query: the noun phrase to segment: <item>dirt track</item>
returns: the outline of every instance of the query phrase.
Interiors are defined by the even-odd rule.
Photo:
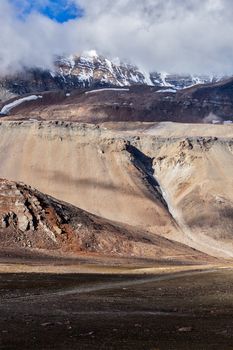
[[[127,280],[120,282],[110,282],[100,283],[83,287],[78,287],[70,289],[58,291],[49,293],[42,296],[48,297],[56,295],[57,296],[64,296],[84,294],[92,292],[96,292],[106,290],[113,290],[121,288],[132,287],[150,283],[158,283],[162,281],[170,281],[178,278],[182,278],[196,276],[204,274],[209,274],[217,272],[220,269],[216,268],[211,269],[207,269],[190,271],[189,270],[182,272],[169,273],[155,276],[156,277],[152,276],[144,278],[140,275],[133,278],[133,280],[129,275]],[[36,296],[33,296],[32,299],[35,300]],[[25,298],[28,299],[28,297]]]

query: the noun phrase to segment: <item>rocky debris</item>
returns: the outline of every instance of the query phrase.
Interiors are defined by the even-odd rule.
[[[192,327],[182,327],[178,329],[178,332],[191,332],[192,331]]]
[[[187,149],[192,150],[193,149],[193,145],[191,139],[189,138],[187,138],[183,141],[181,141],[180,146],[183,151],[183,149]]]
[[[43,208],[41,204],[39,199],[35,196],[30,188],[23,187],[23,185],[8,181],[4,180],[1,180],[0,185],[0,221],[2,230],[7,228],[15,230],[16,232],[23,233],[37,231],[42,230],[47,233],[50,238],[55,236],[53,231],[58,232],[56,229],[46,218],[45,208]],[[55,243],[57,241],[54,239]]]
[[[7,213],[2,216],[1,222],[1,226],[2,228],[6,228],[10,226],[17,227],[18,223],[18,219],[16,214],[12,212],[9,212]]]

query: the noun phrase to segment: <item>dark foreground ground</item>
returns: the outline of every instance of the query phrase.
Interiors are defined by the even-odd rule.
[[[134,275],[68,274],[0,274],[0,349],[18,350],[34,349],[58,349],[70,350],[85,349],[123,349],[149,350],[192,349],[200,350],[205,349],[233,349],[233,271],[229,269],[219,270],[213,269],[205,272],[175,272],[164,275]]]

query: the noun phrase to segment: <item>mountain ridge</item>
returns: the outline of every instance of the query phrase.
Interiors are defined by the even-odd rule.
[[[179,90],[199,84],[213,83],[223,79],[223,77],[218,78],[213,76],[203,75],[202,76],[187,74],[182,75],[178,74],[170,74],[162,72],[153,72],[149,73],[133,64],[122,62],[116,59],[112,60],[98,54],[94,51],[90,51],[80,55],[72,55],[65,57],[57,57],[54,62],[54,68],[50,70],[37,68],[25,68],[20,72],[13,74],[0,77],[0,100],[4,101],[12,97],[23,95],[29,93],[33,93],[45,91],[58,90],[70,91],[75,89],[105,87],[119,87],[140,85],[144,85],[171,88],[175,90]]]

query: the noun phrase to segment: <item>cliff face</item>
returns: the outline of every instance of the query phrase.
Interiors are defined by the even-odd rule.
[[[177,239],[187,244],[190,244],[197,249],[222,256],[232,256],[233,204],[233,180],[232,176],[233,166],[233,143],[231,138],[203,137],[187,137],[178,139],[170,139],[169,142],[165,141],[165,145],[151,147],[146,150],[153,159],[154,176],[158,181],[161,187],[163,195],[166,200],[170,212],[183,233],[178,235]]]
[[[131,225],[140,230],[145,230],[186,244],[211,255],[229,257],[233,257],[233,248],[231,234],[233,226],[232,214],[233,200],[232,159],[233,161],[232,126],[208,126],[203,130],[202,126],[191,126],[169,124],[169,133],[163,124],[135,124],[126,130],[123,124],[101,126],[53,121],[55,122],[2,122],[0,126],[0,176],[11,180],[22,181],[48,194],[107,219]]]

